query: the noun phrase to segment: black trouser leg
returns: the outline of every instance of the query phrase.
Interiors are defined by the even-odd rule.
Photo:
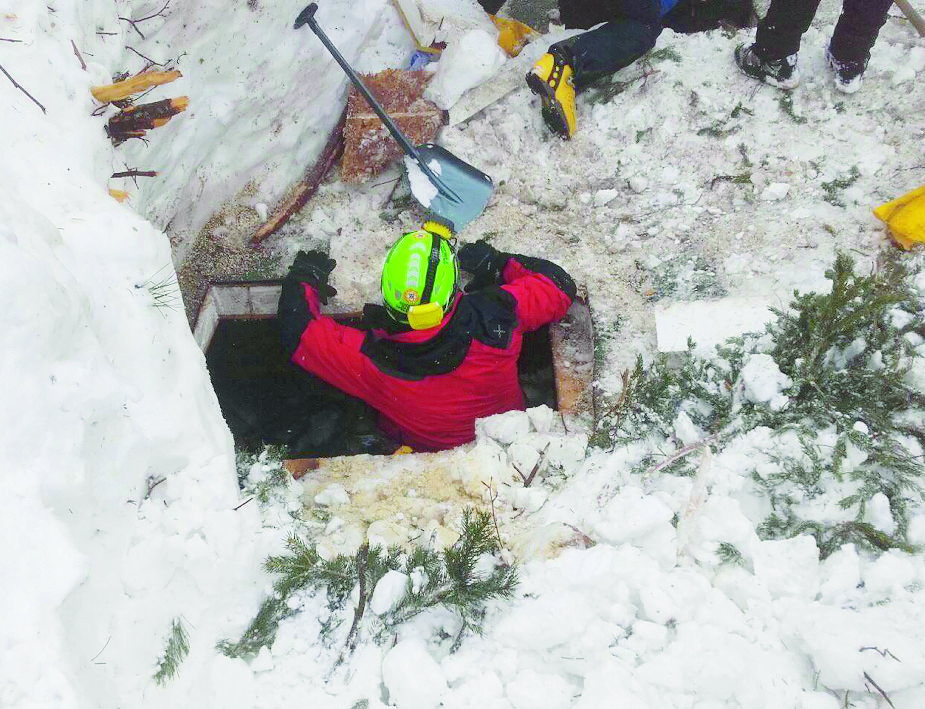
[[[576,0],[564,1],[560,3],[560,11],[567,27],[588,26],[607,20],[605,25],[552,46],[564,52],[573,68],[575,85],[578,90],[600,78],[613,73],[635,61],[653,47],[662,27],[659,15],[658,0]]]
[[[893,0],[844,0],[842,12],[832,36],[830,47],[833,56],[840,62],[866,64],[869,58],[871,49],[876,40],[879,31],[886,21],[889,9]]]
[[[809,27],[821,0],[772,0],[766,16],[759,24],[756,35],[756,50],[763,60],[776,60],[794,54],[799,50],[801,38]]]

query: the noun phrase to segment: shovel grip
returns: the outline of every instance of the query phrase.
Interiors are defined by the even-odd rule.
[[[312,2],[302,10],[296,19],[294,25],[294,29],[298,29],[307,23],[311,24],[314,20],[314,16],[319,7],[316,3]]]

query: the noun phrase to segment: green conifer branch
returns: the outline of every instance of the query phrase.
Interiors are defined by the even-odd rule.
[[[189,639],[181,618],[173,618],[170,634],[168,638],[164,653],[158,662],[157,669],[153,677],[156,683],[161,686],[176,675],[183,660],[189,652]]]

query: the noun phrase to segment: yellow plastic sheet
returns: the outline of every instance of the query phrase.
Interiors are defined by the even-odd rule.
[[[909,249],[917,243],[925,243],[925,184],[894,200],[874,209],[874,214],[888,225],[892,237],[905,249]]]
[[[511,57],[517,56],[523,48],[525,44],[534,38],[540,36],[539,33],[527,25],[516,20],[489,15],[499,31],[498,44]]]

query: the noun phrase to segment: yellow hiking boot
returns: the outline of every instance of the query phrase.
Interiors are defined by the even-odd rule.
[[[554,50],[543,55],[526,76],[527,84],[533,92],[541,97],[543,118],[549,128],[565,139],[570,139],[576,131],[575,91],[573,81],[573,69],[559,52]]]

